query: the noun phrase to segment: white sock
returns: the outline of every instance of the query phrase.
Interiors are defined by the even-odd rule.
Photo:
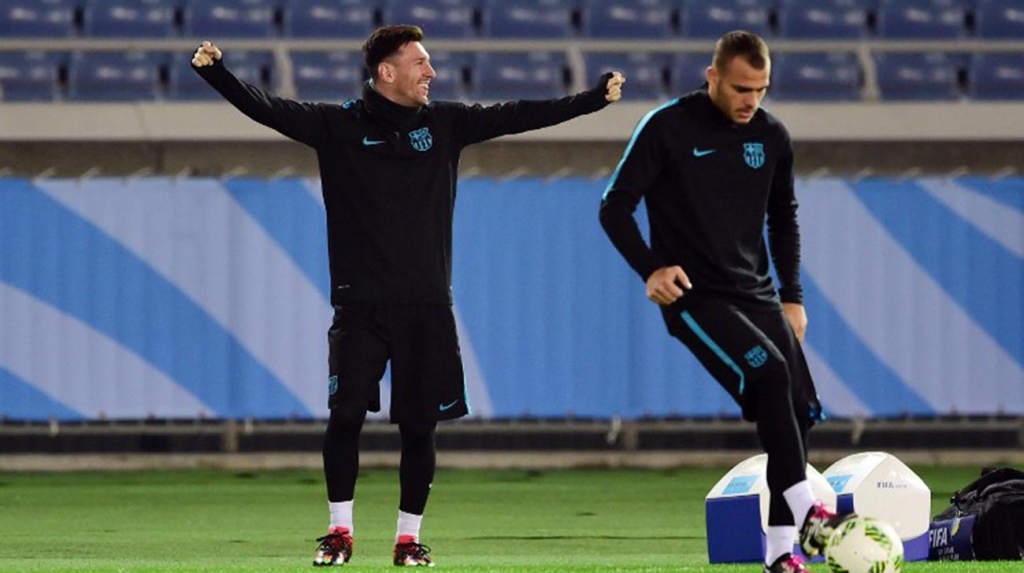
[[[396,534],[395,538],[396,544],[400,536],[413,536],[418,543],[420,528],[423,516],[399,511]]]
[[[767,542],[765,564],[771,566],[777,559],[786,554],[792,552],[797,530],[797,526],[768,526],[766,538]]]
[[[339,502],[329,502],[330,520],[330,527],[340,527],[347,528],[350,533],[354,533],[353,518],[353,510],[354,500]]]
[[[804,480],[791,486],[782,493],[794,516],[794,522],[798,528],[802,526],[808,513],[815,501],[814,496],[808,481]]]

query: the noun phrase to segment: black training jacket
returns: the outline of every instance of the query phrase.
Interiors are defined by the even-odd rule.
[[[452,227],[459,157],[464,147],[493,138],[550,126],[604,108],[607,74],[589,91],[556,100],[508,102],[487,107],[451,102],[432,102],[425,107],[408,108],[394,103],[377,93],[368,81],[361,98],[339,104],[298,102],[276,97],[235,78],[220,60],[213,65],[194,69],[226,99],[250,118],[316,150],[326,210],[332,305],[359,302],[429,304],[451,304]]]
[[[747,125],[734,124],[713,104],[705,90],[698,90],[655,109],[640,121],[605,192],[600,213],[604,230],[633,269],[645,280],[660,267],[678,265],[687,273],[696,292],[720,294],[753,307],[803,301],[799,273],[800,236],[797,221],[797,203],[794,192],[792,141],[783,125],[761,108]],[[640,200],[645,199],[650,228],[650,247],[645,243],[633,214]],[[768,250],[763,235],[766,222],[772,257],[780,287],[777,295],[770,275]]]

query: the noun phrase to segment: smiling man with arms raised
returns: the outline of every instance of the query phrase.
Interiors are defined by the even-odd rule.
[[[429,100],[431,80],[436,76],[418,26],[387,26],[374,31],[364,44],[363,53],[371,79],[364,84],[362,97],[339,104],[304,103],[278,98],[235,78],[223,63],[220,49],[206,41],[195,53],[191,64],[223,97],[250,118],[317,150],[327,221],[333,323],[329,333],[329,379],[324,381],[330,411],[323,451],[330,515],[328,534],[320,539],[313,565],[344,565],[353,552],[353,501],[359,462],[358,441],[367,411],[380,410],[379,382],[390,360],[392,385],[390,419],[399,425],[401,438],[400,499],[393,564],[403,566],[432,566],[428,548],[419,541],[420,525],[434,475],[436,456],[434,437],[437,421],[459,418],[469,413],[451,294],[452,227],[459,157],[464,147],[504,135],[548,127],[600,109],[621,97],[622,75],[604,74],[592,90],[555,100],[508,102],[487,107]]]

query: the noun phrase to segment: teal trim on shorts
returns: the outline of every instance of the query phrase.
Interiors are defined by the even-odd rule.
[[[725,352],[721,347],[717,345],[705,331],[698,325],[696,321],[688,311],[683,311],[681,316],[684,321],[698,337],[703,342],[729,367],[736,373],[739,379],[739,394],[743,395],[745,387],[745,376],[742,370]]]

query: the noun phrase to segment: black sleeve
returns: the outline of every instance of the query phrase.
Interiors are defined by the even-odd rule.
[[[593,88],[575,95],[553,100],[523,100],[497,104],[485,107],[480,105],[462,106],[456,129],[456,137],[462,147],[505,135],[525,132],[558,124],[582,115],[588,114],[605,108],[609,103],[605,98],[607,92],[606,85],[612,74],[605,73]]]
[[[800,234],[797,216],[798,203],[796,199],[793,169],[794,156],[791,141],[788,134],[784,134],[782,145],[782,154],[774,173],[767,211],[767,223],[769,246],[772,259],[780,285],[779,294],[782,302],[802,303],[802,287],[800,281]]]
[[[666,265],[649,247],[644,240],[634,216],[635,208],[653,184],[661,169],[662,161],[661,147],[656,136],[656,129],[650,124],[655,112],[651,112],[638,124],[619,164],[609,183],[602,202],[599,215],[602,226],[612,243],[645,282],[654,271]]]
[[[316,147],[329,139],[329,131],[322,107],[316,104],[296,102],[274,96],[238,79],[227,69],[222,60],[215,60],[213,65],[202,67],[192,66],[194,70],[236,108],[254,121],[271,128],[294,140]]]

